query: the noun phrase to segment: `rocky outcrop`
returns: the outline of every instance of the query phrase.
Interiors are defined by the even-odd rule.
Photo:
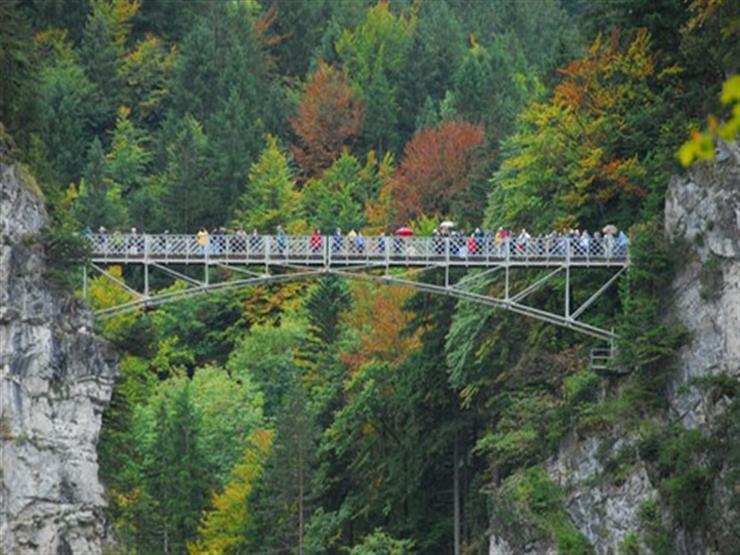
[[[30,553],[83,555],[101,553],[105,535],[104,492],[99,480],[96,448],[103,412],[111,397],[115,367],[114,353],[107,345],[93,335],[92,315],[77,299],[50,286],[44,278],[46,267],[43,247],[39,242],[39,235],[46,223],[45,210],[29,179],[23,179],[21,166],[0,164],[0,551],[6,555]]]
[[[672,180],[667,194],[665,224],[667,235],[685,247],[675,283],[675,301],[676,314],[691,334],[691,342],[682,349],[679,358],[679,372],[669,399],[673,409],[685,426],[691,428],[711,426],[713,418],[723,407],[694,388],[688,387],[694,379],[720,374],[740,376],[740,148],[735,144],[730,146],[722,144],[718,150],[715,163],[699,165],[685,176],[676,177]]]
[[[678,354],[677,370],[668,394],[669,413],[664,416],[666,422],[677,423],[687,429],[698,430],[705,438],[712,435],[731,400],[721,394],[709,394],[706,388],[696,387],[696,381],[719,375],[740,378],[740,149],[736,144],[719,146],[715,162],[698,164],[688,173],[672,178],[667,192],[665,214],[665,231],[675,244],[680,256],[673,292],[673,317],[684,325],[691,339]],[[638,456],[623,457],[634,448],[628,429],[609,437],[578,437],[574,434],[561,444],[558,454],[543,465],[550,476],[564,491],[564,507],[574,525],[598,554],[617,554],[628,540],[642,552],[651,552],[641,539],[640,509],[648,502],[659,497],[658,489],[651,481],[649,472]],[[732,473],[726,463],[715,475],[708,497],[713,519],[703,533],[691,533],[669,525],[676,552],[687,555],[699,553],[736,553],[738,537],[737,484],[732,482]],[[489,550],[490,555],[515,553],[529,534],[494,523]],[[605,462],[627,460],[618,472],[605,468]],[[555,550],[554,541],[538,544],[536,551]],[[658,519],[670,524],[669,515],[661,514]]]

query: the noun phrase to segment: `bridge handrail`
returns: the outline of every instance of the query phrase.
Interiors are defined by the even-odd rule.
[[[254,262],[285,259],[317,263],[346,262],[409,262],[418,263],[504,261],[593,262],[596,266],[600,263],[626,261],[629,254],[629,246],[610,236],[586,240],[560,236],[537,236],[522,240],[511,238],[497,241],[494,237],[438,236],[362,236],[358,237],[338,236],[251,235],[243,234],[210,234],[205,240],[191,234],[113,234],[89,234],[93,259],[139,260],[143,258],[157,260],[195,262],[213,260]]]

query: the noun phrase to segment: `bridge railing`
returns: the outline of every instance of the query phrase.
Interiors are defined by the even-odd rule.
[[[275,236],[238,234],[213,234],[201,239],[194,235],[155,235],[110,233],[89,235],[93,259],[119,262],[148,260],[166,262],[202,262],[206,260],[251,263],[264,263],[283,261],[312,264],[382,263],[407,264],[436,263],[465,264],[486,264],[507,262],[524,263],[606,263],[626,261],[629,247],[610,236],[587,240],[558,236],[544,236],[498,240],[490,236],[473,237],[457,236],[408,237],[388,236]]]

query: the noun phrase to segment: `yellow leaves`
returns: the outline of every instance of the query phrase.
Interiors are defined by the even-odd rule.
[[[714,141],[710,132],[700,132],[695,129],[692,132],[692,138],[684,143],[679,149],[677,155],[680,162],[684,167],[689,167],[696,159],[709,160],[713,159],[714,153]]]
[[[740,101],[740,74],[737,74],[730,77],[723,85],[720,99],[723,105],[728,105],[734,102]]]
[[[88,300],[93,309],[101,309],[121,305],[134,300],[135,296],[105,276],[96,276],[89,280],[88,289]],[[139,310],[130,313],[112,317],[100,323],[103,329],[103,334],[108,337],[115,336],[132,327],[139,315]],[[108,274],[118,281],[124,282],[121,266],[112,266],[107,269]],[[115,236],[110,240],[116,240]]]
[[[716,116],[709,115],[706,129],[702,131],[694,129],[691,133],[691,138],[680,147],[677,153],[677,158],[684,167],[689,167],[695,160],[713,160],[716,139],[721,138],[727,141],[734,141],[740,134],[740,75],[734,74],[723,85],[720,99],[723,105],[732,106],[730,115],[725,123],[720,123]]]
[[[244,533],[250,520],[248,500],[256,482],[260,476],[271,445],[272,434],[270,430],[260,429],[252,434],[249,447],[245,449],[242,461],[234,467],[231,480],[227,484],[222,492],[214,495],[212,499],[212,509],[204,514],[198,530],[199,539],[194,543],[188,544],[188,554],[193,555],[225,555],[240,553],[247,540]]]
[[[133,19],[138,12],[140,5],[140,0],[91,0],[91,5],[94,16],[102,16],[106,21],[110,27],[115,43],[123,48],[129,35],[133,24]]]
[[[413,317],[413,313],[403,310],[403,306],[412,293],[410,289],[394,287],[377,288],[363,283],[353,284],[353,294],[354,300],[351,311],[344,316],[344,320],[356,331],[360,339],[359,346],[351,352],[343,353],[342,357],[345,362],[356,369],[373,360],[397,364],[403,361],[408,354],[419,348],[420,341],[418,332],[410,336],[399,333]]]

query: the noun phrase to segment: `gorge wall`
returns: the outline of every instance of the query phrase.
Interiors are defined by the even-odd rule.
[[[0,163],[0,552],[6,555],[30,553],[83,555],[101,553],[105,539],[104,492],[99,480],[96,448],[104,410],[111,397],[116,365],[113,351],[93,334],[92,314],[76,298],[51,286],[45,278],[47,267],[40,234],[47,222],[47,215],[32,180],[20,166]]]
[[[690,171],[671,180],[667,191],[665,213],[665,232],[674,245],[678,264],[671,294],[673,310],[666,318],[679,322],[687,329],[689,338],[679,352],[667,397],[668,411],[654,418],[662,429],[678,429],[701,438],[713,438],[734,398],[720,388],[698,387],[698,383],[723,376],[731,381],[740,378],[740,147],[719,145],[715,162],[698,164]],[[573,432],[561,444],[557,454],[543,464],[550,479],[561,488],[563,508],[569,520],[597,554],[655,553],[645,540],[647,535],[659,533],[645,525],[646,506],[653,509],[653,524],[663,536],[662,541],[668,551],[687,555],[704,553],[735,554],[740,541],[737,470],[727,455],[717,463],[707,485],[707,507],[685,507],[686,511],[703,510],[711,515],[700,529],[688,529],[672,519],[661,496],[660,487],[639,455],[626,459],[623,455],[639,452],[640,430],[618,426],[610,432],[583,436]],[[522,553],[555,553],[564,551],[551,536],[525,523],[493,519],[489,555],[510,555]],[[729,442],[740,440],[735,428]]]

